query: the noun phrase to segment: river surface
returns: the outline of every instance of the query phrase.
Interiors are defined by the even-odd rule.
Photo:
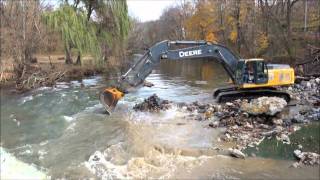
[[[110,116],[105,115],[103,108],[98,99],[99,91],[108,85],[112,80],[97,76],[79,81],[60,83],[55,88],[43,87],[24,94],[18,95],[12,93],[8,90],[1,90],[1,146],[16,157],[24,162],[31,164],[44,171],[53,178],[81,178],[85,177],[114,178],[143,178],[147,177],[162,178],[189,178],[240,179],[266,178],[273,179],[285,179],[319,178],[319,167],[307,167],[296,169],[289,167],[295,161],[290,157],[280,158],[264,151],[255,157],[249,157],[245,160],[233,158],[223,155],[227,153],[213,150],[217,147],[225,148],[231,145],[220,143],[217,138],[222,129],[208,128],[206,122],[187,120],[184,113],[175,107],[165,112],[155,113],[134,112],[132,108],[135,104],[155,93],[161,98],[177,102],[212,102],[212,89],[228,84],[228,77],[220,64],[208,61],[191,61],[171,62],[162,63],[146,80],[156,85],[150,88],[143,87],[134,92],[127,95],[119,103],[114,113]],[[100,154],[104,156],[102,169],[90,161],[94,154]],[[247,152],[252,153],[253,149]]]

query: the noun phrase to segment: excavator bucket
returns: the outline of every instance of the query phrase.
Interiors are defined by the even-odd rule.
[[[100,93],[100,102],[102,103],[106,110],[109,115],[111,114],[116,106],[119,99],[121,99],[124,95],[124,93],[120,91],[116,88],[107,88]]]

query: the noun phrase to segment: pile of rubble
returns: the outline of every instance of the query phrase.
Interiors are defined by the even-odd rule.
[[[295,157],[300,161],[295,163],[294,162],[293,167],[301,167],[301,165],[309,165],[311,166],[316,165],[320,165],[320,155],[316,153],[310,152],[303,152],[300,150],[295,150],[294,153]]]
[[[320,105],[320,78],[311,78],[310,80],[306,81],[307,80],[302,80],[302,81],[291,86],[287,88],[283,88],[281,89],[285,90],[290,93],[291,97],[299,102],[299,103],[304,104],[310,104],[319,107]]]
[[[225,131],[219,138],[220,141],[231,141],[236,142],[238,148],[230,150],[230,154],[239,154],[237,156],[242,157],[242,154],[234,153],[240,151],[249,146],[252,147],[257,146],[265,138],[277,137],[276,139],[290,145],[290,140],[289,135],[299,129],[298,123],[308,123],[311,121],[320,120],[320,78],[316,79],[312,79],[307,82],[302,81],[300,84],[296,84],[287,88],[287,90],[296,102],[297,106],[303,105],[294,112],[296,113],[281,113],[287,105],[287,103],[284,99],[276,97],[261,97],[250,101],[244,100],[237,100],[223,104],[217,104],[193,102],[189,104],[185,103],[176,104],[180,110],[186,112],[186,119],[190,120],[207,121],[209,127],[214,128],[221,127],[225,127]],[[137,104],[134,108],[135,110],[157,112],[161,110],[166,110],[171,107],[172,103],[166,100],[161,100],[158,96],[153,95],[140,104]],[[309,162],[308,158],[312,156],[308,153],[303,153],[299,159],[303,159],[299,162]]]
[[[167,100],[163,100],[159,98],[155,93],[154,95],[153,95],[146,99],[141,103],[135,105],[133,108],[136,111],[144,111],[155,112],[159,112],[161,110],[166,110],[170,108],[171,106],[171,102]]]
[[[298,126],[290,126],[293,124],[283,120],[282,119],[280,113],[287,104],[286,101],[281,98],[273,97],[261,97],[250,102],[250,103],[246,100],[237,100],[233,102],[229,102],[222,105],[216,104],[200,104],[196,102],[182,106],[183,109],[192,113],[187,116],[188,119],[201,120],[209,120],[209,127],[215,128],[220,127],[225,127],[226,129],[224,133],[219,139],[223,141],[232,141],[236,142],[240,150],[248,146],[256,146],[266,137],[276,136],[277,138],[285,143],[290,143],[289,134],[299,129]]]
[[[226,129],[222,136],[219,139],[223,141],[232,141],[236,142],[240,150],[245,148],[248,146],[253,147],[259,144],[264,138],[275,137],[284,143],[290,144],[289,134],[301,128],[295,123],[306,123],[311,121],[309,120],[320,120],[318,119],[320,108],[311,108],[309,111],[303,110],[294,115],[285,115],[280,113],[287,105],[286,101],[281,98],[275,97],[261,97],[251,101],[250,103],[246,100],[237,100],[232,102],[228,102],[224,104],[202,104],[198,102],[194,102],[189,104],[183,103],[177,104],[181,111],[187,111],[186,119],[190,120],[205,121],[209,121],[208,126],[212,128],[225,127]],[[141,103],[134,106],[135,111],[141,111],[158,112],[161,110],[166,110],[170,108],[173,103],[166,100],[162,100],[156,95],[152,95]]]

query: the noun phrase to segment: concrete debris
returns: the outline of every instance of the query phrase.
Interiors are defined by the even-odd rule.
[[[302,164],[312,166],[316,165],[320,165],[320,155],[316,153],[310,152],[303,152],[300,150],[295,150],[294,153],[295,157],[299,160],[299,165],[300,163],[299,167]]]
[[[282,90],[286,90],[290,95],[293,99],[297,100],[299,104],[308,104],[319,107],[320,103],[320,82],[319,84],[320,78],[312,78],[308,81],[304,80],[299,83],[293,85],[288,88],[283,87]]]
[[[244,153],[237,149],[233,148],[229,148],[228,151],[229,152],[231,156],[238,158],[240,158],[245,159],[246,155]]]
[[[241,106],[241,110],[253,115],[257,115],[262,114],[270,115],[272,116],[279,112],[281,112],[283,108],[287,105],[287,103],[283,98],[275,97],[259,97],[261,98],[254,99],[249,103],[248,103],[244,101]]]
[[[297,110],[293,113],[281,113],[287,105],[287,103],[284,99],[276,97],[262,97],[254,99],[249,102],[246,100],[237,100],[223,104],[192,102],[194,103],[182,103],[176,104],[179,110],[185,112],[186,114],[185,118],[189,120],[207,121],[207,127],[214,128],[224,127],[226,129],[218,139],[222,141],[232,141],[236,143],[239,150],[246,148],[248,146],[254,147],[260,144],[264,138],[276,137],[276,139],[290,145],[289,135],[294,132],[300,129],[299,123],[308,123],[311,121],[315,121],[320,119],[320,107],[313,105],[315,101],[320,100],[320,96],[319,89],[320,85],[318,80],[310,81],[310,83],[311,89],[307,90],[307,83],[302,81],[303,83],[294,85],[282,90],[287,90],[297,102]],[[137,111],[143,111],[158,112],[161,110],[166,110],[174,104],[166,100],[161,100],[156,94],[148,98],[143,102],[133,107]]]

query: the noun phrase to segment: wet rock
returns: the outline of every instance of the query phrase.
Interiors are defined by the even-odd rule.
[[[218,121],[214,121],[214,122],[209,123],[209,127],[216,128],[219,126],[219,122]]]
[[[144,81],[143,86],[150,87],[154,86],[154,84],[150,82],[146,81]]]
[[[203,121],[204,119],[205,118],[201,115],[197,115],[195,118],[195,120],[199,121]]]
[[[315,108],[310,112],[309,113],[307,116],[308,119],[314,121],[319,121],[320,119],[320,108]]]
[[[163,100],[159,98],[156,94],[153,95],[146,99],[141,103],[140,104],[136,104],[133,108],[134,110],[139,111],[160,112],[158,111],[163,110],[168,110],[171,106],[171,102],[167,100]]]
[[[227,142],[230,141],[231,141],[231,137],[227,132],[225,135],[221,136],[221,138],[220,139]]]
[[[298,162],[296,162],[292,164],[292,167],[297,168],[301,167],[300,163]]]
[[[316,153],[310,152],[303,152],[300,150],[295,150],[294,153],[295,157],[298,159],[300,164],[311,165],[311,166],[316,165],[320,165],[320,155]]]
[[[261,97],[256,99],[255,99],[248,103],[244,101],[241,105],[241,110],[246,112],[250,114],[257,115],[264,114],[273,116],[274,115],[279,112],[281,112],[283,108],[287,105],[287,103],[284,99],[276,97]]]
[[[253,125],[247,122],[246,123],[244,127],[247,129],[253,129],[254,128]]]
[[[307,82],[306,85],[307,88],[311,89],[312,87],[311,83],[309,82]]]
[[[283,124],[283,120],[281,119],[273,119],[273,121],[272,122],[276,125],[282,125]]]
[[[295,152],[294,153],[295,157],[298,157],[296,158],[300,159],[302,158],[301,154],[302,156],[302,151],[298,149],[293,151]]]
[[[233,148],[229,148],[228,151],[230,155],[234,157],[239,158],[245,159],[246,155],[244,153],[237,149]]]
[[[290,144],[291,143],[290,140],[289,136],[285,134],[280,134],[279,138],[277,135],[277,140],[279,140],[283,142],[285,144]]]
[[[296,114],[296,115],[292,117],[291,121],[294,123],[305,123],[306,122],[303,115],[299,114]]]
[[[278,133],[274,130],[271,131],[263,132],[262,131],[261,135],[264,136],[268,137],[276,135]]]

